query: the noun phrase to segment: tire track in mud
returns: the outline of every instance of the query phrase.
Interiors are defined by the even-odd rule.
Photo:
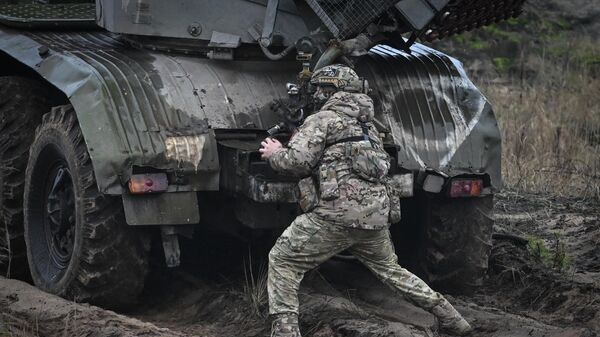
[[[9,331],[16,336],[96,336],[100,337],[137,336],[159,337],[198,336],[206,337],[219,336],[268,336],[268,321],[248,311],[247,304],[234,293],[217,289],[212,285],[195,283],[193,291],[185,287],[182,282],[172,285],[181,289],[181,293],[173,293],[169,290],[153,299],[163,304],[141,309],[133,318],[85,304],[78,304],[50,295],[19,281],[0,279],[0,322],[4,322],[5,326],[0,325],[0,332]],[[376,281],[367,273],[360,272],[360,276],[350,283],[333,285],[326,275],[313,275],[301,293],[302,309],[302,329],[308,337],[358,336],[371,337],[395,336],[402,337],[437,337],[433,317],[395,296],[388,289],[375,286]],[[533,319],[507,313],[495,308],[479,306],[471,302],[453,299],[460,311],[477,326],[475,336],[514,337],[566,337],[593,336],[580,329],[562,329],[539,322]],[[347,266],[333,266],[326,274],[348,270]],[[364,288],[360,290],[346,287],[356,282],[363,284]]]
[[[476,329],[474,337],[595,337],[600,333],[600,289],[598,284],[600,221],[600,206],[575,200],[550,199],[543,196],[525,195],[506,192],[498,197],[496,232],[544,239],[550,247],[558,230],[571,260],[569,272],[556,271],[537,260],[529,252],[523,241],[495,240],[486,284],[472,296],[449,297]],[[179,270],[155,268],[140,304],[131,313],[117,314],[84,304],[75,304],[44,293],[18,281],[0,279],[0,337],[2,332],[2,322],[10,321],[13,329],[23,332],[20,336],[204,336],[264,337],[269,335],[270,324],[266,314],[266,293],[258,287],[243,288],[248,285],[244,275],[246,250],[243,243],[212,239],[207,239],[222,247],[211,255],[212,247],[195,256],[187,256],[187,267]],[[433,316],[405,301],[382,284],[363,267],[353,262],[335,260],[308,274],[301,290],[301,327],[305,337],[428,337],[439,336]],[[260,270],[261,261],[254,259],[255,270]],[[254,281],[260,280],[263,274],[257,273]]]

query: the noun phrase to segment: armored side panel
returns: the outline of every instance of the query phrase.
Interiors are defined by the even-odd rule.
[[[265,129],[279,121],[272,107],[274,99],[286,97],[285,82],[294,79],[299,69],[295,63],[247,61],[225,62],[180,55],[171,55],[134,49],[105,32],[26,32],[0,27],[0,50],[34,70],[67,95],[75,107],[92,159],[101,192],[120,195],[135,167],[166,170],[180,177],[169,192],[218,190],[224,179],[219,174],[231,169],[236,176],[248,175],[251,170],[246,167],[224,167],[219,163],[218,143],[243,151],[247,166],[260,161],[257,150]],[[372,82],[378,113],[377,118],[389,130],[400,149],[397,154],[399,165],[409,170],[436,169],[452,176],[468,173],[490,175],[492,187],[500,187],[500,136],[494,116],[487,101],[466,76],[459,62],[439,52],[416,44],[410,55],[384,46],[375,47],[359,64],[358,70]],[[246,179],[245,188],[266,188],[261,179]],[[233,165],[242,165],[238,157],[232,159]],[[263,194],[243,191],[249,197]],[[271,195],[266,201],[277,201],[277,195]]]
[[[220,43],[226,42],[222,34],[227,34],[229,41],[225,47],[236,48],[235,43],[255,43],[256,39],[250,35],[249,29],[256,26],[261,31],[266,9],[267,0],[206,0],[200,1],[178,0],[142,0],[130,1],[98,0],[97,15],[99,25],[110,31],[129,34],[166,37],[173,38],[190,38],[198,40],[212,41],[217,48]],[[283,39],[278,44],[292,45],[301,37],[310,34],[303,20],[298,14],[298,10],[293,0],[280,0],[278,16],[274,32]]]
[[[283,64],[273,68],[269,63],[244,62],[220,63],[203,59],[168,55],[135,50],[124,45],[108,34],[96,32],[76,33],[24,33],[2,28],[0,35],[0,49],[38,72],[66,94],[74,105],[93,160],[97,178],[102,191],[109,194],[120,194],[134,167],[150,167],[178,172],[190,176],[182,185],[171,187],[175,191],[198,190],[217,190],[219,186],[219,167],[214,129],[263,129],[276,122],[276,116],[269,111],[273,98],[285,96],[284,84],[294,71],[294,67]],[[43,46],[51,48],[46,54],[40,55],[38,50]]]
[[[318,0],[285,0],[271,1],[278,4],[276,12],[267,13],[267,0],[206,0],[202,1],[180,0],[163,1],[159,0],[97,0],[97,23],[111,32],[138,35],[210,41],[214,47],[236,48],[242,43],[256,43],[265,23],[265,15],[276,18],[274,26],[265,28],[275,34],[274,44],[288,46],[293,45],[300,38],[312,35],[320,25],[322,31],[329,31],[331,36],[342,40],[351,38],[363,32],[373,23],[379,24],[391,18],[384,30],[396,32],[392,39],[401,40],[400,34],[412,32],[415,38],[431,41],[518,16],[521,12],[525,0],[495,0],[481,1],[459,0],[348,0],[340,1]],[[249,31],[256,31],[255,37]]]

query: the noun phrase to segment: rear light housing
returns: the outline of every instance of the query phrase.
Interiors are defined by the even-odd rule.
[[[130,194],[148,194],[155,193],[166,192],[168,188],[168,181],[166,173],[158,173],[156,174],[138,174],[132,175],[128,184]]]
[[[450,183],[449,189],[449,193],[450,197],[454,198],[463,197],[476,197],[481,195],[483,187],[483,179],[453,179]]]

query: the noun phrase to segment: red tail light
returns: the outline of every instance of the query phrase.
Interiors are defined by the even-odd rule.
[[[473,197],[480,196],[483,188],[483,180],[479,179],[455,179],[451,181],[450,190],[450,197]]]
[[[163,192],[167,191],[168,187],[168,182],[166,174],[162,173],[157,174],[140,174],[132,175],[128,184],[130,193],[133,194],[143,194]]]

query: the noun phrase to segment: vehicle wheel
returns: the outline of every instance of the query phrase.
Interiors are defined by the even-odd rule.
[[[478,286],[482,285],[488,266],[488,259],[492,246],[493,216],[493,196],[488,196],[479,198],[451,199],[429,199],[425,214],[424,238],[421,251],[421,267],[429,284],[436,290],[453,293],[470,293]]]
[[[36,125],[40,124],[43,114],[47,112],[50,105],[47,98],[47,90],[38,82],[30,79],[19,77],[0,77],[0,273],[6,277],[28,278],[29,274],[23,231],[23,191],[25,179],[25,171],[29,154],[29,149],[34,139]]]
[[[115,308],[124,308],[134,303],[142,289],[147,271],[147,255],[138,229],[128,227],[125,222],[121,198],[102,195],[98,190],[90,158],[73,108],[69,105],[55,108],[44,116],[33,143],[26,172],[25,193],[25,234],[29,264],[35,285],[48,292],[78,301],[90,302],[104,307]]]

